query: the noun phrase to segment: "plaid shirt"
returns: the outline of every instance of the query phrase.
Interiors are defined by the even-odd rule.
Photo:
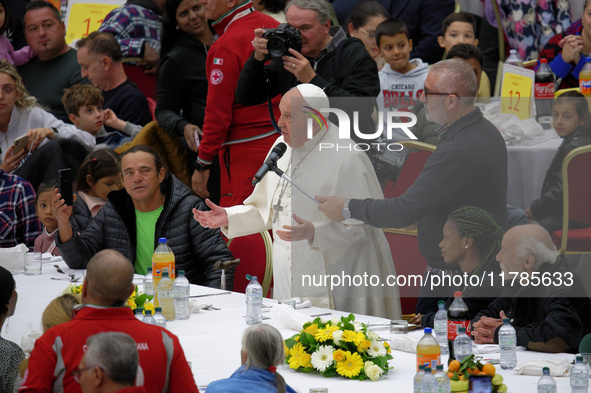
[[[161,16],[149,9],[138,5],[128,4],[115,9],[108,14],[101,25],[99,31],[112,33],[116,38],[120,44],[123,57],[134,57],[143,55],[144,44],[149,43],[159,54],[161,45],[161,37],[162,29]]]
[[[35,204],[36,195],[35,191],[29,182],[15,175],[0,170],[0,247],[13,247],[20,243],[24,243],[33,250],[35,238],[41,234],[41,225],[36,215]]]

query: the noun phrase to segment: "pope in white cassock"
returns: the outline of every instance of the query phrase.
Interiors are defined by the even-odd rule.
[[[275,173],[269,172],[256,186],[252,194],[240,205],[223,209],[206,199],[207,205],[213,210],[206,212],[193,210],[195,219],[204,226],[219,227],[229,239],[273,229],[273,298],[280,299],[298,297],[311,300],[313,305],[350,312],[399,319],[401,312],[398,288],[385,283],[389,275],[392,283],[395,271],[390,249],[382,230],[353,219],[335,223],[326,219],[316,203]],[[366,153],[353,150],[353,140],[339,138],[339,128],[330,122],[328,130],[321,122],[313,120],[312,139],[307,139],[307,126],[310,109],[329,108],[329,101],[323,90],[313,84],[301,84],[284,94],[279,106],[281,116],[278,122],[282,133],[272,148],[283,141],[289,146],[276,166],[311,195],[346,195],[351,198],[384,198],[377,178]],[[336,149],[336,145],[346,146],[346,149]]]

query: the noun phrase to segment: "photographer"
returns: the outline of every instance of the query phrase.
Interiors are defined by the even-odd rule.
[[[272,59],[269,65],[270,81],[269,89],[271,98],[283,93],[300,83],[310,83],[322,88],[329,98],[340,97],[362,97],[371,99],[359,100],[355,110],[373,111],[373,105],[380,89],[377,66],[359,39],[348,37],[342,28],[337,26],[330,27],[329,6],[325,0],[291,0],[286,7],[286,21],[301,33],[301,50],[289,49],[289,53],[279,58]],[[265,30],[258,27],[255,31],[255,38],[252,43],[254,47],[253,55],[248,59],[240,75],[236,92],[236,99],[239,104],[247,106],[263,103],[267,100],[267,89],[262,88],[265,84],[264,62],[268,53],[267,46],[268,39],[263,37]],[[275,37],[280,33],[289,43],[292,31],[286,30],[282,33],[275,31]],[[363,132],[373,132],[373,122],[371,129],[367,131],[368,123],[364,122]]]

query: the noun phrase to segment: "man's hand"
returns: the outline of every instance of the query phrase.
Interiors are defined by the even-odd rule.
[[[309,83],[316,75],[309,61],[301,54],[290,47],[289,51],[293,56],[283,56],[282,58],[284,62],[284,68],[291,73],[302,83]]]
[[[190,150],[197,152],[197,147],[195,139],[197,133],[201,133],[201,131],[199,127],[195,125],[191,124],[187,124],[184,128],[184,134],[185,140]]]
[[[139,63],[145,68],[145,74],[153,74],[157,72],[160,55],[147,41],[144,45],[144,52],[143,61]]]
[[[206,228],[211,228],[228,227],[228,219],[227,214],[225,209],[215,204],[208,199],[205,200],[207,206],[212,210],[208,211],[201,211],[193,208],[194,219],[200,223],[200,225]]]
[[[341,197],[335,196],[327,196],[329,197],[321,196],[314,197],[322,204],[317,208],[323,212],[326,217],[330,220],[334,222],[340,222],[344,220],[342,214],[342,210],[347,199]]]
[[[73,230],[69,221],[71,216],[73,212],[73,206],[66,205],[65,200],[61,198],[61,195],[56,187],[54,191],[54,196],[52,202],[52,207],[54,215],[57,218],[60,239],[62,243],[69,241],[73,235]],[[77,195],[73,195],[73,201],[76,201]]]
[[[14,144],[8,148],[8,149],[4,157],[4,160],[0,166],[0,170],[1,169],[6,172],[11,172],[18,168],[20,162],[25,156],[27,152],[27,149],[22,149],[19,153],[14,154]]]
[[[209,193],[207,189],[207,184],[209,176],[209,170],[205,170],[201,172],[195,170],[192,176],[192,188],[195,193],[199,196],[203,198],[209,197]]]
[[[283,227],[285,231],[281,230],[277,230],[276,233],[281,239],[288,242],[293,241],[306,240],[313,241],[315,232],[315,228],[312,222],[303,219],[299,217],[295,214],[293,214],[293,218],[298,225],[292,226],[284,225]]]
[[[54,138],[54,131],[50,128],[35,128],[37,129],[32,129],[27,132],[27,135],[29,139],[29,142],[26,149],[32,152],[36,150],[45,138],[50,139]]]
[[[109,127],[122,131],[125,126],[126,122],[118,118],[114,112],[110,109],[105,109],[104,112],[104,124]]]
[[[567,63],[573,62],[577,63],[580,59],[581,52],[583,48],[583,38],[579,35],[570,35],[565,37],[559,42],[559,46],[563,48],[561,53],[563,60]]]
[[[528,219],[530,223],[534,221],[535,221],[535,217],[531,211],[531,209],[527,209],[525,212],[525,214]]]
[[[409,325],[410,324],[414,324],[420,326],[421,326],[421,320],[423,315],[419,313],[418,313],[408,320]]]
[[[263,37],[265,30],[261,28],[254,29],[255,37],[252,42],[253,48],[254,46],[254,50],[253,57],[258,61],[264,61],[267,54],[268,54],[267,45],[268,40]]]
[[[502,318],[505,318],[505,315],[503,311],[500,312],[501,319],[486,317],[487,316],[482,317],[479,321],[474,323],[473,326],[472,334],[474,337],[474,341],[479,344],[494,344],[494,334],[499,325],[503,325]]]

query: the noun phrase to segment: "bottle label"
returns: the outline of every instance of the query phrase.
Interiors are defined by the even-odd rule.
[[[555,90],[555,86],[554,82],[550,82],[546,83],[535,83],[534,93],[534,97],[537,99],[552,99],[554,98]]]
[[[417,354],[416,358],[417,364],[417,372],[419,369],[419,365],[428,363],[432,369],[432,373],[434,373],[437,365],[441,364],[441,360],[440,355],[439,353],[435,354]]]
[[[458,328],[463,326],[466,330],[466,334],[470,336],[471,332],[470,325],[470,321],[468,320],[460,321],[456,321],[448,320],[447,326],[448,330],[448,340],[452,340],[453,342],[457,336]]]
[[[587,95],[591,94],[591,80],[584,80],[580,79],[580,86],[581,92],[583,95]]]

